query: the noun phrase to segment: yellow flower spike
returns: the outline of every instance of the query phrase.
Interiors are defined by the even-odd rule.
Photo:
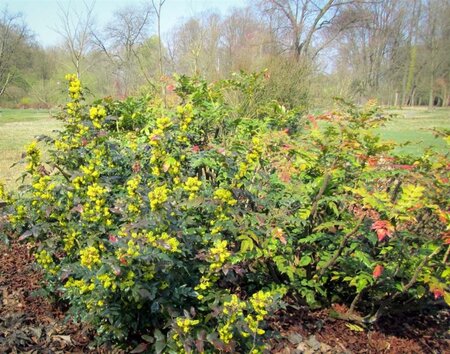
[[[81,265],[86,267],[91,270],[94,265],[100,264],[100,255],[98,249],[92,246],[91,246],[84,249],[80,250],[80,261]]]
[[[198,324],[199,324],[200,321],[198,320],[194,320],[187,318],[177,318],[176,321],[177,326],[179,327],[182,332],[186,334],[187,333],[189,332],[191,328]]]
[[[233,197],[231,192],[225,189],[221,188],[218,188],[214,193],[214,199],[218,200],[231,206],[235,205],[237,202]]]
[[[169,191],[166,185],[162,185],[164,186],[156,187],[153,191],[149,192],[148,196],[150,201],[150,205],[152,210],[156,210],[159,207],[165,202],[167,201],[168,197],[168,193]]]

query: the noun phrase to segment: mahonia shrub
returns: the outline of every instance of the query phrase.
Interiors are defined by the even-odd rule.
[[[342,103],[336,111],[315,117],[302,115],[299,110],[290,110],[273,102],[266,102],[256,114],[244,115],[246,109],[225,99],[232,91],[242,95],[253,95],[262,76],[241,74],[231,80],[208,84],[200,79],[179,77],[169,106],[160,98],[149,95],[120,101],[108,99],[85,103],[81,82],[73,75],[68,75],[70,100],[59,115],[65,126],[55,139],[43,138],[49,146],[49,161],[43,161],[37,142],[27,147],[25,181],[18,194],[8,195],[0,188],[1,196],[8,204],[3,217],[21,239],[34,239],[36,261],[45,270],[47,290],[68,301],[72,318],[93,324],[101,341],[123,341],[142,337],[157,352],[261,352],[265,349],[264,336],[271,331],[266,322],[274,312],[292,302],[316,308],[338,302],[350,305],[347,319],[370,324],[399,304],[430,299],[430,293],[449,302],[449,204],[448,158],[430,151],[420,158],[393,156],[394,145],[380,140],[374,131],[385,119],[373,101],[361,108]]]

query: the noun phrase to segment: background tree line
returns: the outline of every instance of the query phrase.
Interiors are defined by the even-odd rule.
[[[161,36],[161,16],[169,0],[146,0],[139,6],[127,6],[116,12],[108,25],[98,26],[94,14],[94,3],[85,2],[80,9],[60,6],[60,23],[54,24],[61,37],[60,45],[49,48],[42,47],[35,39],[22,16],[3,9],[0,15],[0,105],[5,106],[35,106],[50,107],[62,101],[64,96],[64,86],[59,80],[68,72],[76,72],[96,96],[124,97],[141,90],[153,90],[164,93],[173,73],[199,75],[211,80],[230,77],[232,72],[266,70],[265,99],[277,99],[292,107],[296,105],[324,106],[335,96],[359,102],[376,97],[382,104],[400,106],[411,105],[450,106],[450,1],[443,0],[249,0],[245,7],[233,9],[224,15],[213,12],[205,12],[181,22],[166,36]]]

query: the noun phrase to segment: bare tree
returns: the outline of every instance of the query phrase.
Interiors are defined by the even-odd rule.
[[[93,14],[95,3],[95,1],[89,2],[83,1],[83,7],[81,11],[78,11],[70,7],[70,3],[65,7],[62,2],[58,3],[60,16],[60,27],[56,29],[56,30],[64,40],[64,45],[70,56],[70,59],[75,69],[77,76],[80,77],[82,72],[82,63],[88,52],[92,47],[92,28],[94,24],[94,18]]]
[[[426,71],[428,78],[428,105],[430,109],[436,104],[442,104],[440,102],[448,98],[442,97],[448,95],[445,92],[447,86],[444,84],[449,74],[450,59],[449,57],[450,41],[448,36],[450,33],[450,24],[449,20],[450,10],[450,5],[447,0],[424,0],[424,18],[421,24],[423,29],[423,39],[426,51]],[[444,95],[438,95],[439,86],[444,87]]]
[[[359,97],[378,97],[387,101],[392,97],[396,97],[393,102],[398,103],[399,98],[398,92],[401,88],[404,80],[404,68],[407,55],[407,50],[404,37],[408,22],[406,2],[402,0],[384,0],[375,2],[357,2],[350,5],[342,12],[336,22],[342,20],[347,24],[349,18],[354,19],[351,27],[343,31],[338,28],[340,35],[336,42],[337,54],[337,61],[339,65],[339,69],[347,72],[346,76],[351,78],[351,91]]]
[[[14,79],[18,73],[18,63],[22,49],[28,45],[28,41],[30,37],[29,31],[20,13],[10,13],[6,7],[0,13],[0,93],[0,97],[5,93],[8,86]]]
[[[147,83],[152,83],[148,75],[148,70],[145,66],[139,54],[139,50],[145,43],[148,38],[152,21],[153,10],[151,6],[143,5],[141,6],[127,6],[115,12],[112,19],[102,31],[93,31],[92,34],[95,40],[96,45],[106,55],[110,62],[114,67],[116,78],[115,84],[118,95],[127,95],[130,89],[138,84],[137,73],[144,76]]]
[[[355,2],[348,0],[260,0],[259,3],[262,10],[269,18],[271,24],[279,40],[285,47],[285,49],[291,51],[298,60],[302,56],[308,56],[315,57],[317,53],[314,47],[319,39],[318,36],[321,31],[332,25],[343,7]]]
[[[164,4],[166,0],[152,0],[152,5],[155,11],[157,18],[157,33],[158,37],[159,57],[159,66],[160,76],[162,77],[164,73],[163,64],[163,53],[162,49],[161,28],[161,15],[162,7]]]

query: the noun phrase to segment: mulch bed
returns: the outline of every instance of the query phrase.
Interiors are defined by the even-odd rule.
[[[450,317],[448,309],[443,309],[431,316],[427,316],[419,314],[386,318],[370,331],[355,331],[349,328],[345,322],[329,318],[327,310],[313,312],[302,309],[290,309],[274,316],[269,325],[276,333],[269,342],[273,353],[291,354],[312,353],[450,353]],[[40,288],[41,275],[34,267],[34,260],[27,245],[14,243],[8,248],[0,244],[0,353],[84,353],[88,352],[107,353],[111,352],[118,353],[123,351],[111,348],[89,348],[94,332],[89,327],[67,321],[64,311],[60,305],[51,303],[45,298],[35,294]]]
[[[444,309],[428,317],[422,314],[406,315],[381,319],[374,329],[358,331],[352,330],[345,321],[333,319],[329,315],[329,310],[323,310],[314,312],[303,310],[286,311],[280,314],[272,320],[272,326],[281,334],[279,340],[275,339],[271,341],[274,353],[396,353],[450,353],[450,314],[448,309]]]

